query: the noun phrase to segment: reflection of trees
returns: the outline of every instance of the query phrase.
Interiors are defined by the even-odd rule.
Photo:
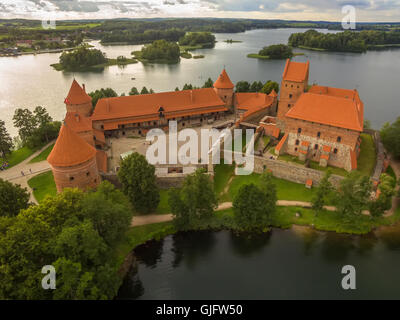
[[[322,243],[321,248],[321,252],[322,258],[327,259],[325,260],[330,261],[343,262],[347,258],[349,254],[352,250],[356,249],[354,242],[354,237],[349,235],[339,234],[328,232],[325,237]]]
[[[400,248],[400,225],[395,225],[397,226],[390,227],[386,227],[379,231],[379,238],[385,245],[388,249],[393,250],[399,250]]]
[[[304,246],[304,253],[306,256],[310,256],[312,254],[313,250],[316,246],[316,244],[319,238],[320,238],[320,234],[317,231],[310,229],[306,230],[305,231],[305,232],[301,234],[303,240]]]
[[[357,237],[357,253],[364,256],[369,254],[372,250],[376,244],[378,240],[375,234],[371,233],[369,233],[369,234]]]
[[[270,241],[272,231],[265,233],[256,233],[252,234],[248,233],[241,233],[239,234],[234,232],[230,232],[231,240],[232,247],[235,253],[243,256],[247,256],[257,252],[264,248]]]
[[[175,268],[179,266],[183,260],[189,268],[193,268],[198,260],[202,259],[210,253],[216,242],[216,232],[212,231],[192,231],[190,232],[181,232],[173,235],[173,248],[172,250],[174,254],[173,267]]]
[[[121,286],[118,292],[117,299],[123,300],[132,299],[136,299],[140,297],[144,294],[144,288],[142,283],[138,275],[137,268],[132,267],[128,273],[125,277]]]
[[[161,258],[161,256],[163,252],[164,241],[163,239],[158,241],[153,240],[146,243],[135,248],[134,253],[136,257],[138,262],[142,262],[143,263],[148,267],[154,267]]]

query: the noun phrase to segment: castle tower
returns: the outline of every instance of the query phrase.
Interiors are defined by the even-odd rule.
[[[82,88],[75,79],[74,79],[67,97],[64,102],[66,105],[67,112],[78,112],[87,117],[92,113],[92,98],[86,93],[84,84]]]
[[[95,187],[101,182],[96,161],[96,149],[87,143],[70,128],[65,123],[60,130],[59,136],[52,151],[48,157],[47,160],[51,166],[53,172],[54,178],[58,192],[62,192],[63,188],[74,188],[76,187],[83,190]]]
[[[296,102],[301,95],[303,93],[307,90],[308,86],[309,70],[309,62],[305,63],[294,62],[287,59],[286,65],[283,73],[280,92],[280,96],[278,108],[277,119],[277,124],[280,129],[284,131],[285,127],[285,115]]]
[[[223,69],[223,70],[213,86],[215,91],[228,108],[233,108],[233,93],[234,85],[231,81],[225,69]]]

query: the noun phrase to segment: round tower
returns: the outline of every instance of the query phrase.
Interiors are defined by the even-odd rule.
[[[225,106],[232,109],[233,107],[233,93],[234,85],[231,81],[225,69],[223,69],[223,70],[213,86],[215,91],[221,99],[225,104]]]
[[[52,151],[47,159],[53,172],[55,182],[58,192],[62,192],[66,188],[78,188],[82,190],[95,187],[101,182],[96,161],[96,149],[86,142],[65,124],[61,128],[58,138]]]
[[[87,117],[91,115],[92,111],[92,98],[86,93],[84,84],[82,88],[75,79],[74,79],[67,97],[64,102],[66,105],[67,112],[78,112]]]

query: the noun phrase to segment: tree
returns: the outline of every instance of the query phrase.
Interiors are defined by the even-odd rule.
[[[277,194],[276,186],[274,182],[273,181],[273,176],[272,172],[266,171],[264,171],[260,177],[260,190],[264,193],[265,197],[265,201],[267,206],[268,215],[269,215],[273,214],[276,210]]]
[[[269,80],[264,84],[260,92],[267,94],[269,94],[273,91],[271,90],[275,90],[276,93],[279,93],[279,84],[276,82]]]
[[[136,87],[132,87],[129,93],[130,96],[135,95],[139,95],[139,92],[137,88]]]
[[[8,154],[10,154],[14,145],[11,137],[7,131],[6,127],[5,126],[5,122],[2,120],[0,120],[0,156],[6,158]]]
[[[265,195],[256,185],[252,183],[253,184],[242,185],[234,199],[233,203],[233,207],[234,217],[237,224],[243,229],[248,231],[255,230],[261,230],[266,227],[267,227],[269,222],[268,209]]]
[[[387,174],[383,173],[380,178],[380,183],[378,187],[379,192],[379,196],[374,200],[370,202],[370,212],[372,216],[378,217],[383,215],[384,211],[389,210],[392,205],[392,197],[395,195],[396,181],[394,178]]]
[[[0,243],[2,244],[0,252],[0,298],[6,299],[114,299],[122,280],[117,273],[115,267],[118,263],[115,253],[115,249],[110,244],[116,241],[118,232],[122,236],[130,225],[130,221],[127,217],[131,211],[126,198],[108,182],[103,182],[96,191],[84,192],[77,189],[68,189],[53,197],[49,197],[39,204],[22,211],[14,218],[0,217]],[[43,290],[40,285],[43,275],[40,270],[46,264],[55,266],[57,274],[57,290]]]
[[[140,94],[149,94],[149,92],[145,86],[144,86],[141,91]]]
[[[214,83],[212,79],[210,78],[208,78],[207,81],[206,80],[203,86],[203,88],[213,88]]]
[[[150,61],[163,60],[169,62],[178,62],[180,58],[180,49],[177,43],[173,42],[169,42],[165,40],[156,40],[151,44],[144,46],[141,50],[141,54],[140,54],[142,58]]]
[[[261,50],[259,51],[259,55],[268,57],[271,59],[284,59],[291,58],[293,55],[292,49],[288,46],[283,44],[277,44],[275,45],[271,45],[267,47],[265,47]]]
[[[47,141],[48,143],[49,139],[48,131],[51,131],[50,125],[53,120],[49,114],[48,113],[46,109],[40,106],[37,106],[34,111],[33,114],[34,112],[35,121],[38,127],[36,129],[36,134],[40,133],[38,134],[44,136],[46,143]]]
[[[390,152],[398,159],[400,159],[400,116],[396,121],[391,124],[387,123],[383,126],[380,132],[381,138],[384,145],[386,149],[391,151]]]
[[[36,119],[31,111],[27,109],[23,109],[19,108],[17,110],[16,108],[13,118],[14,126],[17,128],[22,141],[25,143],[30,136],[32,136],[37,126],[37,122]]]
[[[246,81],[239,81],[236,85],[236,92],[249,92],[250,90],[250,83]]]
[[[350,173],[347,177],[340,182],[340,186],[337,191],[335,200],[337,209],[342,215],[345,219],[351,220],[354,216],[362,213],[362,210],[366,209],[368,205],[372,187],[369,177],[361,175],[360,173],[354,171]]]
[[[111,88],[102,88],[99,90],[97,90],[88,94],[92,99],[92,106],[95,107],[98,101],[99,100],[103,98],[116,97],[119,95]]]
[[[186,230],[197,226],[202,221],[206,220],[211,217],[217,205],[217,201],[212,182],[209,176],[203,170],[199,169],[193,174],[186,177],[181,190],[174,190],[169,192],[169,204],[174,217],[174,223],[177,228],[181,230]]]
[[[29,207],[29,203],[30,195],[27,188],[22,188],[18,185],[13,184],[0,178],[0,216],[8,216],[10,217],[18,215],[21,210]]]
[[[158,206],[160,199],[158,188],[156,184],[155,167],[149,164],[144,156],[136,152],[124,159],[121,163],[118,175],[119,179],[122,184],[122,189],[129,199],[136,211],[143,213],[153,212]]]
[[[327,197],[328,197],[333,189],[332,185],[329,180],[330,176],[331,176],[331,172],[328,170],[325,174],[323,178],[321,180],[314,196],[312,199],[312,207],[316,212],[320,212],[323,208],[325,206]]]
[[[263,85],[261,81],[255,81],[251,84],[250,88],[250,92],[260,92],[263,87]]]

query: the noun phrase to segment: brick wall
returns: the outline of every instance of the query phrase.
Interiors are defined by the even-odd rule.
[[[91,102],[87,102],[89,103],[81,104],[77,105],[67,104],[66,105],[67,112],[79,112],[83,115],[86,116],[90,116],[90,115],[92,112],[92,104]]]

